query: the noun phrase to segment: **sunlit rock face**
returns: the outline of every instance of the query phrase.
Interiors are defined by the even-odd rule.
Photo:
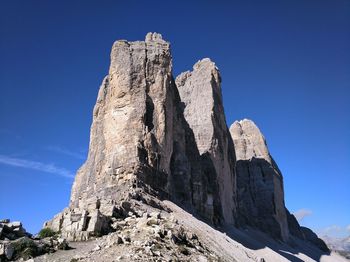
[[[233,224],[235,215],[236,186],[235,182],[234,163],[235,158],[232,140],[229,134],[225,118],[222,97],[220,71],[208,57],[198,62],[193,66],[193,71],[188,71],[181,74],[175,79],[184,108],[184,116],[190,127],[193,131],[202,161],[202,168],[207,181],[211,188],[207,194],[210,201],[217,201],[217,203],[212,203],[214,207],[222,207],[222,215],[225,222]]]
[[[236,164],[237,180],[237,192],[239,219],[239,224],[247,224],[253,226],[271,234],[275,237],[287,240],[289,236],[287,217],[284,200],[283,179],[282,175],[270,154],[267,147],[265,139],[260,131],[253,121],[245,119],[244,120],[235,122],[231,125],[230,130],[234,144],[235,151],[237,160]]]
[[[178,92],[172,74],[172,62],[169,43],[163,40],[160,34],[149,33],[144,41],[128,42],[123,40],[115,42],[112,48],[109,74],[105,79],[100,89],[94,112],[90,143],[89,155],[86,162],[78,172],[72,189],[71,206],[88,209],[91,204],[95,209],[95,204],[98,200],[101,206],[112,206],[117,202],[126,198],[132,188],[144,183],[152,187],[160,196],[164,196],[193,205],[197,209],[204,212],[206,203],[201,189],[203,185],[198,150],[192,132],[189,128],[182,114]],[[195,193],[192,189],[194,183],[200,187]]]
[[[73,184],[69,206],[51,220],[46,222],[44,226],[60,232],[61,236],[74,241],[85,240],[107,234],[116,229],[113,225],[120,220],[133,216],[140,217],[142,205],[161,210],[161,200],[171,200],[188,211],[213,225],[246,227],[251,226],[266,233],[275,238],[287,241],[291,236],[306,240],[326,250],[326,246],[310,231],[301,227],[292,215],[285,209],[282,175],[269,152],[264,138],[257,126],[250,120],[236,121],[229,130],[226,123],[223,104],[220,73],[214,62],[207,58],[199,61],[193,66],[193,70],[182,73],[175,80],[172,73],[172,59],[169,43],[156,33],[148,33],[144,41],[133,41],[120,40],[113,43],[109,72],[102,82],[93,112],[88,158],[78,171]]]
[[[94,232],[108,231],[108,224],[105,219],[114,215],[116,206],[128,199],[139,189],[162,198],[167,198],[186,206],[213,223],[234,222],[234,211],[235,179],[233,169],[234,157],[223,111],[219,75],[213,63],[205,59],[194,67],[202,68],[199,72],[208,88],[204,96],[195,103],[202,108],[207,120],[213,112],[216,118],[210,123],[204,121],[202,127],[193,127],[184,116],[183,101],[187,99],[179,94],[172,73],[172,61],[169,43],[163,40],[161,34],[149,33],[144,41],[129,42],[124,40],[115,41],[112,48],[109,73],[103,80],[93,112],[93,121],[91,126],[89,151],[87,160],[78,171],[72,189],[70,207],[45,225],[64,232],[85,232],[90,228]],[[209,136],[198,141],[198,130],[206,127],[211,124]],[[67,233],[68,237],[75,240],[88,238],[86,234],[76,233]],[[211,100],[211,107],[206,107],[208,95]],[[212,78],[215,82],[209,83]]]
[[[87,208],[90,203],[95,203],[98,198],[104,202],[113,202],[124,198],[137,175],[147,169],[159,172],[159,183],[165,188],[171,155],[173,150],[173,118],[174,110],[173,87],[171,71],[172,70],[170,46],[159,34],[148,34],[145,41],[130,42],[122,40],[115,42],[112,48],[110,69],[100,88],[93,114],[93,123],[91,128],[89,152],[88,159],[78,172],[72,189],[71,202],[71,207]]]

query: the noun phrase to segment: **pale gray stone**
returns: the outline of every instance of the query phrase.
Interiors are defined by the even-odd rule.
[[[286,210],[284,200],[283,177],[277,166],[270,155],[265,139],[260,131],[253,121],[246,119],[234,122],[230,128],[236,154],[237,189],[238,193],[238,208],[240,223],[254,226],[276,237],[288,240],[289,233]]]
[[[115,215],[116,205],[129,199],[136,187],[154,191],[159,197],[166,196],[175,201],[186,203],[202,214],[206,213],[205,205],[207,201],[206,196],[199,190],[192,192],[193,187],[207,186],[200,167],[201,161],[194,137],[182,113],[177,89],[172,74],[172,62],[169,43],[163,40],[160,34],[150,32],[146,37],[146,41],[129,42],[124,40],[117,41],[113,44],[109,71],[100,88],[93,114],[93,122],[91,127],[89,151],[87,160],[78,171],[73,185],[69,209],[58,215],[51,221],[47,222],[45,226],[61,232],[67,232],[66,236],[71,240],[81,234],[68,232],[94,232],[98,223],[94,220],[97,209],[103,216],[110,217]],[[78,214],[85,210],[90,218],[87,226],[84,221]],[[122,207],[122,215],[128,215],[129,211]],[[108,231],[104,227],[101,231]],[[85,234],[80,235],[85,238]]]
[[[180,94],[181,100],[184,104],[184,115],[190,127],[193,131],[202,160],[201,164],[208,183],[211,188],[206,192],[206,208],[211,215],[220,217],[221,214],[215,214],[215,209],[219,209],[224,219],[226,223],[234,224],[236,190],[234,166],[234,157],[233,144],[226,123],[223,106],[221,86],[221,79],[219,71],[215,64],[208,57],[197,62],[193,67],[193,71],[188,71],[179,75],[176,79],[176,83]]]

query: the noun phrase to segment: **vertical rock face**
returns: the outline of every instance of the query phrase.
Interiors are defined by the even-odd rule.
[[[288,225],[289,229],[290,235],[295,237],[309,242],[320,249],[321,250],[325,252],[329,252],[330,251],[325,242],[320,238],[311,230],[308,228],[299,225],[298,221],[297,220],[294,215],[290,214],[290,212],[286,209]]]
[[[119,41],[115,42],[112,48],[109,74],[104,80],[100,89],[94,110],[90,141],[89,154],[86,162],[78,172],[73,186],[71,200],[71,207],[87,208],[90,204],[94,205],[99,198],[105,201],[119,200],[126,191],[125,187],[129,186],[135,174],[139,173],[146,165],[161,172],[167,171],[172,149],[172,103],[170,95],[171,77],[171,57],[169,45],[157,34],[148,34],[145,42],[139,41],[135,42]]]
[[[287,217],[284,201],[283,178],[276,164],[270,155],[264,138],[257,126],[250,120],[235,121],[230,128],[230,132],[234,143],[237,161],[236,163],[239,222],[241,224],[247,224],[258,228],[276,237],[287,240],[289,236]]]
[[[285,207],[282,175],[269,153],[265,140],[260,131],[252,121],[246,120],[235,122],[228,131],[225,118],[221,90],[221,80],[219,72],[214,63],[206,58],[196,63],[191,71],[180,74],[175,81],[172,74],[172,61],[169,43],[163,40],[161,34],[149,33],[144,41],[129,42],[124,40],[117,41],[113,44],[109,72],[102,82],[93,112],[88,159],[78,171],[73,185],[69,207],[65,209],[43,225],[57,231],[69,240],[86,240],[91,237],[110,232],[113,220],[130,214],[133,207],[137,206],[142,201],[149,204],[145,199],[169,199],[191,210],[214,223],[221,223],[253,226],[277,238],[285,240],[291,235],[311,242],[323,249],[327,248],[312,232],[302,228]]]
[[[328,252],[329,250],[326,244],[314,233],[310,229],[300,226],[295,217],[286,209],[284,201],[283,178],[279,169],[270,154],[264,137],[252,120],[235,121],[230,128],[230,132],[233,140],[236,156],[237,196],[237,219],[239,225],[249,225],[266,232],[274,237],[286,241],[293,237],[308,241],[322,250]]]
[[[184,117],[179,94],[172,75],[172,62],[169,43],[163,40],[160,34],[149,33],[144,41],[129,42],[124,40],[116,41],[112,48],[109,73],[104,79],[99,91],[97,100],[93,113],[93,121],[91,129],[88,159],[78,171],[72,189],[70,206],[45,225],[63,233],[67,232],[66,237],[73,240],[86,239],[92,234],[108,231],[108,217],[113,216],[117,205],[128,199],[135,189],[141,187],[145,190],[150,190],[159,197],[166,197],[196,210],[200,214],[214,222],[221,221],[221,202],[215,197],[217,181],[209,181],[203,173],[202,162],[193,132]]]
[[[233,144],[226,124],[223,106],[221,87],[221,78],[218,69],[210,59],[206,58],[196,63],[193,68],[193,71],[188,71],[181,74],[176,78],[176,84],[178,88],[181,99],[184,105],[184,115],[190,127],[193,131],[201,158],[202,168],[208,184],[207,201],[207,205],[213,205],[213,208],[220,208],[225,222],[230,223],[234,223],[235,209],[235,189],[234,158]]]

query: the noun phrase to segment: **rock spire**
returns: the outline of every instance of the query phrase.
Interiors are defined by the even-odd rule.
[[[133,41],[119,40],[113,44],[108,75],[103,79],[94,109],[90,136],[89,153],[86,161],[78,171],[73,184],[69,206],[44,225],[60,233],[69,240],[86,240],[115,230],[116,219],[133,216],[140,217],[140,210],[143,205],[162,210],[162,200],[166,199],[176,203],[187,210],[214,225],[226,226],[253,227],[286,242],[295,237],[312,243],[322,249],[327,251],[327,246],[310,230],[300,226],[294,217],[285,207],[282,175],[270,154],[263,136],[257,126],[250,120],[237,121],[228,129],[225,118],[222,95],[220,73],[214,62],[207,58],[200,60],[193,66],[193,70],[182,73],[175,80],[172,71],[172,59],[170,45],[159,33],[148,33],[144,41]]]
[[[276,237],[280,237],[285,240],[288,240],[289,234],[284,198],[283,179],[282,175],[270,154],[264,137],[253,121],[245,119],[244,120],[235,122],[231,125],[230,130],[234,144],[237,160],[236,164],[237,176],[238,207],[239,211],[240,223],[254,226],[272,234]]]
[[[176,78],[176,84],[180,94],[181,100],[184,105],[184,116],[194,134],[201,158],[201,163],[207,182],[211,187],[210,201],[220,201],[216,206],[222,206],[222,212],[224,220],[228,223],[234,223],[236,198],[236,185],[234,169],[234,163],[235,159],[232,140],[229,134],[225,118],[222,98],[221,85],[221,79],[219,71],[215,64],[208,57],[197,62],[193,67],[193,71],[188,71],[181,74]]]

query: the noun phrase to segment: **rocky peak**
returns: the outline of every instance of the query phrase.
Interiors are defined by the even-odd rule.
[[[250,160],[256,158],[264,159],[270,163],[271,163],[271,159],[267,145],[264,137],[259,129],[253,121],[248,119],[244,119],[240,121],[236,121],[231,125],[230,130],[232,136],[234,140],[236,152],[236,156],[237,160]]]
[[[214,192],[218,192],[216,178],[212,181],[203,175],[202,162],[193,132],[187,123],[182,111],[180,98],[172,74],[172,62],[169,43],[163,40],[160,34],[151,33],[146,36],[146,41],[129,42],[124,40],[115,42],[112,47],[109,73],[102,82],[93,114],[88,158],[77,174],[72,189],[70,206],[45,225],[61,232],[70,240],[87,239],[90,235],[108,231],[108,218],[114,215],[117,206],[124,201],[129,201],[131,196],[150,193],[160,198],[165,197],[195,210],[201,215],[213,222],[221,220],[222,210],[219,198],[214,198]],[[230,173],[230,184],[233,184],[234,174]],[[220,115],[220,121],[224,121],[224,116]],[[212,95],[212,108],[215,103]],[[216,139],[208,138],[210,143]],[[233,211],[230,207],[231,218]],[[233,187],[230,194],[234,192]]]
[[[291,235],[325,248],[315,235],[300,226],[293,216],[289,214],[285,207],[282,175],[270,154],[264,137],[256,125],[250,120],[236,121],[229,130],[226,123],[223,104],[220,73],[214,62],[207,58],[200,60],[193,66],[193,70],[182,73],[174,80],[172,72],[172,60],[170,46],[158,33],[148,33],[144,41],[133,41],[120,40],[113,43],[109,73],[102,81],[93,113],[88,158],[78,171],[73,185],[69,207],[43,225],[59,233],[64,237],[74,241],[85,240],[116,231],[119,227],[114,222],[121,220],[140,217],[141,206],[146,206],[144,211],[151,207],[160,210],[167,210],[163,205],[165,199],[173,202],[214,225],[233,225],[254,227],[276,238],[287,241]]]
[[[259,129],[253,121],[245,119],[243,120],[234,122],[231,126],[230,131],[234,144],[235,151],[237,159],[236,166],[237,178],[238,204],[240,223],[251,225],[271,234],[276,237],[288,240],[289,236],[287,217],[284,200],[283,178],[277,166],[272,159],[269,153],[265,139]]]
[[[193,67],[193,71],[188,71],[179,75],[176,79],[176,83],[181,99],[184,105],[184,114],[185,118],[193,132],[199,152],[201,156],[201,165],[204,170],[205,178],[208,184],[211,188],[211,194],[208,193],[208,200],[213,203],[213,207],[219,207],[223,215],[225,222],[234,224],[236,188],[235,187],[234,158],[233,144],[226,124],[222,99],[221,84],[221,79],[218,69],[215,65],[208,57],[197,62]]]
[[[71,200],[71,207],[88,208],[95,208],[97,200],[108,203],[120,200],[128,194],[127,188],[132,185],[134,177],[148,166],[159,171],[168,170],[169,155],[172,151],[172,124],[171,120],[173,112],[171,101],[171,83],[172,77],[171,73],[172,67],[169,44],[161,39],[158,34],[150,34],[148,43],[140,41],[130,42],[124,40],[115,42],[112,47],[109,74],[102,83],[94,110],[93,119],[91,130],[89,152],[87,161],[78,172],[73,186]],[[167,106],[169,110],[164,110]],[[158,157],[161,153],[162,158]]]
[[[154,32],[150,32],[146,34],[145,41],[146,43],[155,42],[168,44],[164,39],[163,41],[162,35],[159,33]]]

